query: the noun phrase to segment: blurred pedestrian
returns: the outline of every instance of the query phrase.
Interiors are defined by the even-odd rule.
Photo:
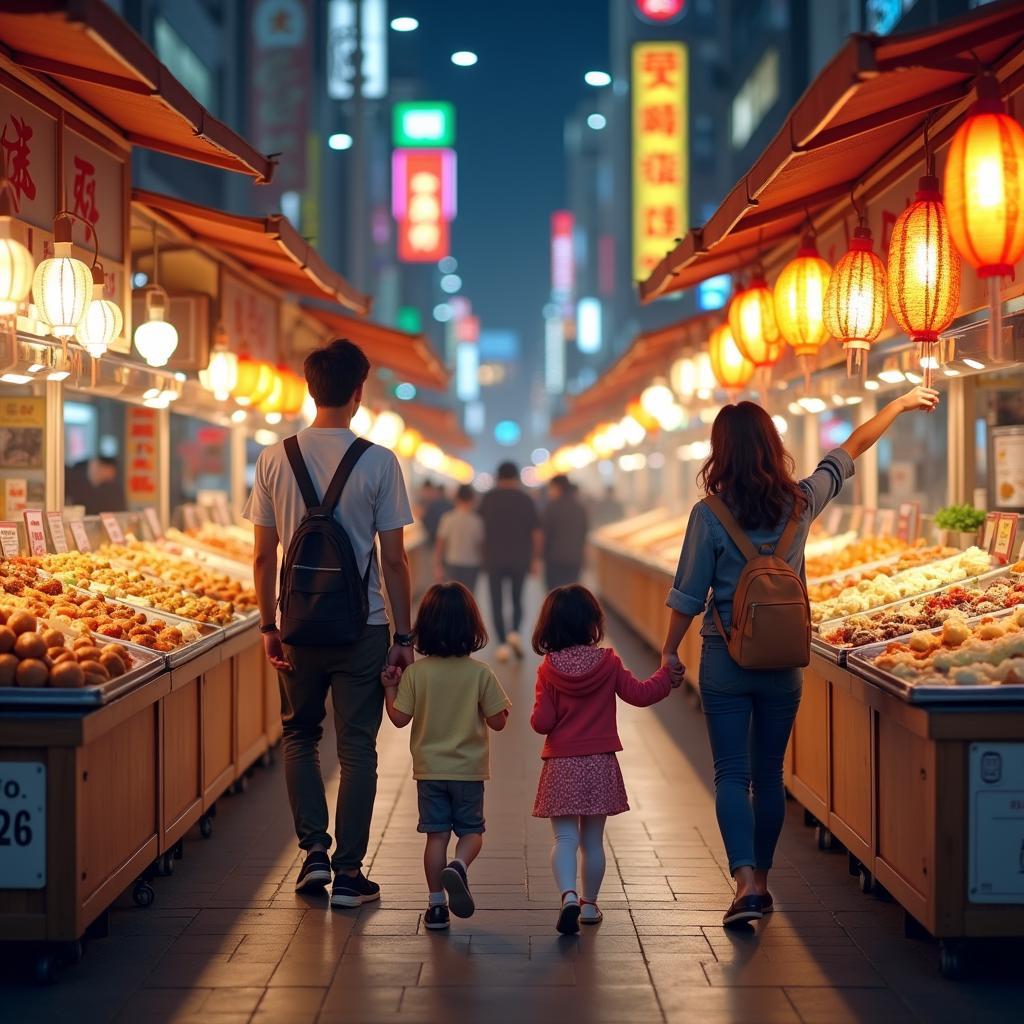
[[[495,487],[482,498],[480,514],[484,524],[484,567],[488,575],[492,615],[499,644],[496,654],[498,661],[506,662],[514,651],[518,658],[524,656],[520,632],[522,617],[522,593],[526,577],[539,563],[543,536],[538,512],[533,499],[521,488],[518,466],[508,460],[497,468]],[[510,594],[512,608],[510,621],[505,618],[504,599],[507,590]]]
[[[438,582],[455,581],[462,583],[470,592],[474,594],[483,558],[484,524],[476,509],[477,494],[470,485],[461,485],[456,492],[455,507],[443,515],[438,525],[435,553]]]
[[[565,474],[558,474],[550,480],[548,486],[548,501],[543,513],[545,583],[548,590],[579,581],[583,562],[586,537],[588,530],[588,516],[575,488]]]
[[[594,527],[600,527],[621,520],[624,516],[623,505],[617,496],[613,485],[608,485],[600,499],[595,503],[593,521]]]
[[[97,456],[67,467],[65,471],[65,505],[83,505],[86,515],[97,515],[101,512],[119,511],[125,507],[124,489],[119,479],[119,464],[117,458],[106,456]]]
[[[421,520],[428,537],[431,547],[435,546],[440,521],[444,514],[452,510],[454,506],[445,491],[443,485],[428,481],[424,484],[421,494]]]

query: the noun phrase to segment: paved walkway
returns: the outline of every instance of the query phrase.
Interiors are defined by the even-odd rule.
[[[1024,990],[1018,966],[973,983],[947,983],[937,974],[934,944],[903,938],[903,914],[895,904],[861,895],[842,855],[817,852],[798,806],[792,805],[772,886],[779,910],[747,935],[724,932],[719,923],[731,891],[714,817],[709,758],[701,717],[681,691],[652,711],[620,707],[624,770],[633,810],[608,825],[609,870],[602,896],[605,922],[576,938],[560,938],[553,929],[557,896],[548,865],[550,826],[529,816],[539,765],[539,740],[528,727],[536,658],[499,670],[516,707],[508,730],[494,737],[485,850],[471,874],[479,912],[442,934],[424,932],[420,918],[425,899],[407,736],[385,725],[381,738],[381,782],[371,845],[371,875],[384,887],[381,905],[356,912],[331,912],[325,898],[296,897],[291,888],[299,860],[287,812],[281,765],[257,772],[246,795],[222,800],[212,840],[190,836],[173,878],[156,879],[157,903],[144,911],[123,900],[112,916],[110,938],[90,942],[82,964],[65,969],[57,986],[39,990],[9,978],[0,989],[0,1020],[15,1022],[203,1022],[207,1024],[272,1024],[434,1022],[560,1024],[564,1021],[786,1024],[790,1022],[1020,1021]],[[651,653],[620,628],[611,637],[634,671],[648,673],[656,666]]]

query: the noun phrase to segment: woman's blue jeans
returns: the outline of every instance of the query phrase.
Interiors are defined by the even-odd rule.
[[[750,671],[736,665],[720,637],[704,636],[699,677],[701,696],[714,762],[717,818],[728,856],[731,874],[742,867],[769,870],[785,817],[783,760],[801,697],[802,675],[800,670]]]

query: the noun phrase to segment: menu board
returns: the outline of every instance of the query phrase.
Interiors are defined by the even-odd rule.
[[[19,549],[18,528],[16,522],[0,522],[0,550],[5,558],[13,558],[19,555]]]
[[[55,552],[59,554],[66,553],[69,549],[63,518],[60,512],[47,512],[46,517],[49,528],[52,545]]]
[[[39,556],[47,554],[47,547],[43,511],[38,509],[29,509],[24,511],[23,515],[30,553]]]
[[[89,539],[84,523],[80,520],[74,520],[68,523],[68,527],[79,551],[88,552],[92,550],[92,545]]]

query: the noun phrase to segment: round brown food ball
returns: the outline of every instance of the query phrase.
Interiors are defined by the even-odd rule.
[[[23,632],[17,637],[14,647],[14,653],[21,659],[42,659],[46,653],[47,645],[42,636],[34,632]]]
[[[101,652],[95,645],[89,646],[83,646],[75,648],[75,653],[80,662],[85,661],[99,661]]]
[[[47,629],[41,634],[46,644],[47,648],[61,647],[62,649],[65,645],[65,635],[58,630],[52,629]]]
[[[68,653],[68,654],[73,653],[63,646],[52,646],[47,649],[46,654],[54,661],[63,654]]]
[[[58,664],[68,662],[79,663],[76,654],[69,650],[65,649],[53,658],[54,664]]]
[[[117,654],[111,653],[102,653],[99,658],[99,662],[107,671],[111,678],[117,678],[125,674],[126,668],[125,664]]]
[[[49,669],[41,660],[33,658],[26,658],[19,663],[16,672],[16,682],[19,687],[41,687],[47,684],[49,676]]]
[[[78,663],[73,661],[66,661],[55,665],[50,671],[50,686],[62,688],[81,688],[85,683],[86,677],[84,671]]]
[[[34,615],[24,611],[15,611],[9,617],[7,621],[7,626],[16,634],[20,634],[30,632],[35,632],[37,625],[37,621]]]
[[[77,650],[82,647],[94,647],[95,644],[91,636],[86,634],[73,638],[71,645],[72,649]]]
[[[86,677],[87,684],[92,685],[109,681],[111,677],[107,669],[101,663],[94,661],[79,662]]]
[[[16,674],[19,662],[16,656],[10,653],[0,654],[0,686],[12,686],[16,685]]]
[[[17,637],[13,630],[6,626],[0,626],[0,653],[7,653],[13,650]]]

